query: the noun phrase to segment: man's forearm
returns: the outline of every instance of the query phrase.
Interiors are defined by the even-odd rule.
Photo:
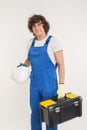
[[[58,69],[59,79],[59,83],[64,83],[65,81],[65,68],[63,64],[59,66]]]

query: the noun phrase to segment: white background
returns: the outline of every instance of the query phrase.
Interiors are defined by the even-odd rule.
[[[30,117],[29,94],[29,81],[28,81],[24,84],[20,85],[15,83],[11,78],[11,74],[15,67],[21,62],[23,62],[26,56],[26,46],[28,41],[32,36],[32,34],[28,31],[27,26],[28,17],[29,17],[33,14],[41,14],[45,16],[50,23],[51,27],[50,29],[50,33],[58,38],[62,44],[64,49],[64,53],[66,73],[65,84],[65,91],[67,92],[71,91],[83,97],[83,115],[81,118],[77,118],[63,124],[59,125],[59,130],[77,130],[75,129],[83,130],[87,129],[87,124],[86,126],[87,118],[87,77],[87,56],[86,58],[87,52],[87,1],[85,0],[6,0],[0,0],[0,130],[29,130],[30,128]],[[45,130],[44,126],[43,129]]]

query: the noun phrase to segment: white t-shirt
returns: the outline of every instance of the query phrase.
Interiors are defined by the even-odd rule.
[[[54,54],[56,51],[63,50],[62,46],[59,41],[56,37],[52,36],[49,43],[48,42],[48,46],[47,51],[50,58],[54,65],[56,64],[55,57],[54,59]],[[47,37],[42,40],[38,41],[39,40],[35,40],[35,42],[34,46],[37,46],[35,47],[39,46],[43,46],[45,43],[49,35]],[[31,45],[33,40],[33,39],[34,38],[30,39],[27,45],[27,48],[29,52],[29,50]]]

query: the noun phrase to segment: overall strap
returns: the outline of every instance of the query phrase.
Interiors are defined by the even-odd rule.
[[[52,36],[50,35],[47,39],[45,44],[48,44]],[[57,62],[55,65],[56,69],[57,67]]]
[[[48,44],[52,36],[50,35],[47,39],[45,43],[46,44]]]
[[[32,42],[31,46],[34,46],[36,38],[35,36]]]

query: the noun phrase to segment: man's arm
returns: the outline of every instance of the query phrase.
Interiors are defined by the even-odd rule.
[[[64,61],[63,52],[62,50],[56,52],[55,52],[54,56],[55,54],[55,59],[57,63],[58,67],[59,80],[58,91],[57,89],[58,97],[59,98],[61,98],[65,96],[64,87],[65,73]]]

